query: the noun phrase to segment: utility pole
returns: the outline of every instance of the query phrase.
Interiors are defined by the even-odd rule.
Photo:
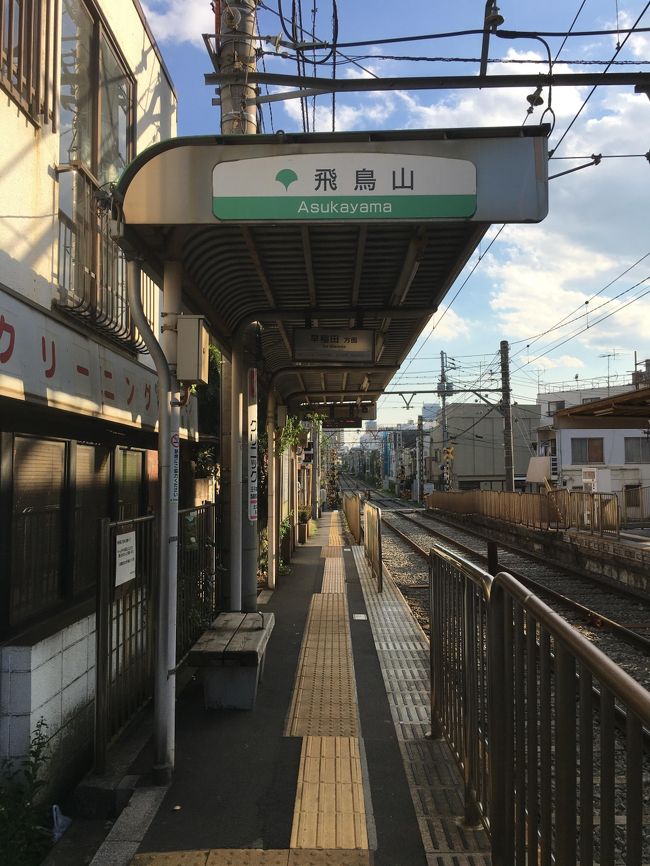
[[[219,61],[220,71],[225,74],[232,73],[244,74],[244,82],[235,84],[221,84],[219,91],[221,110],[221,133],[226,134],[253,134],[258,131],[256,106],[254,101],[256,94],[255,85],[246,83],[246,72],[256,72],[256,58],[254,37],[256,29],[256,12],[257,0],[222,0],[220,5],[221,13],[221,21],[216,24],[221,27],[216,36],[220,43]]]
[[[416,463],[416,500],[419,505],[422,501],[422,483],[423,451],[423,420],[422,415],[419,415],[417,425]]]
[[[511,400],[509,358],[509,346],[508,341],[504,340],[500,344],[501,376],[502,384],[502,398],[501,409],[504,420],[504,459],[505,481],[505,491],[514,492],[514,468]]]
[[[442,444],[442,453],[444,454],[446,450],[448,437],[446,409],[446,392],[447,388],[446,371],[446,356],[444,351],[440,351],[441,367],[440,381],[438,385],[438,393],[441,399],[441,422]],[[448,478],[443,488],[448,489],[450,485]]]

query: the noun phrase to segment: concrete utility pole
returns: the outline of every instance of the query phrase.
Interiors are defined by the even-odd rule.
[[[509,346],[508,341],[503,340],[500,344],[501,376],[502,382],[502,412],[504,420],[504,459],[505,481],[505,490],[511,492],[515,490],[514,478],[513,440],[509,360]]]
[[[221,31],[217,36],[220,40],[220,70],[223,74],[256,72],[256,58],[254,37],[256,32],[256,14],[257,0],[221,0]],[[247,84],[245,74],[243,83],[232,84],[228,83],[221,85],[219,91],[221,106],[221,133],[226,134],[255,134],[258,130],[256,104],[248,101],[255,99],[256,89],[254,84]]]

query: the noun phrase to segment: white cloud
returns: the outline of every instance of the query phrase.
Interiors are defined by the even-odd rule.
[[[470,338],[479,324],[468,319],[464,319],[454,310],[443,305],[431,319],[427,325],[426,331],[430,331],[433,325],[433,332],[430,339],[451,341],[459,339],[463,339]]]
[[[539,227],[535,230],[508,229],[508,246],[498,258],[490,254],[484,270],[493,283],[489,307],[496,317],[499,329],[513,340],[530,340],[530,349],[522,353],[531,359],[567,339],[571,346],[593,354],[616,345],[624,352],[644,344],[650,327],[650,283],[646,284],[649,295],[629,303],[645,291],[642,285],[613,301],[613,296],[625,291],[649,274],[650,266],[636,268],[598,297],[593,296],[632,263],[576,244],[567,237]],[[554,366],[540,359],[535,361],[537,366]],[[564,366],[576,366],[572,360]]]
[[[432,102],[424,102],[422,96],[404,92],[398,92],[403,106],[407,113],[406,128],[520,125],[527,116],[528,104],[526,98],[531,88],[503,89],[488,88],[481,90],[468,90],[451,93],[439,91]],[[553,110],[558,121],[571,118],[582,104],[584,87],[555,88],[551,96]],[[488,73],[513,75],[531,72],[529,65],[492,64]],[[505,55],[506,59],[543,60],[541,53],[518,51],[511,48]],[[543,106],[537,108],[529,122],[539,122],[541,114],[548,105],[548,89],[542,95],[545,101]],[[558,64],[555,68],[555,72],[571,72],[571,68]],[[540,66],[536,64],[534,68],[539,72]]]
[[[203,46],[201,33],[214,33],[215,27],[214,15],[207,0],[149,0],[142,3],[144,11],[156,38],[161,42],[169,41],[178,42],[189,42]]]
[[[647,60],[650,55],[650,39],[647,34],[635,34],[631,34],[624,47],[629,49],[633,57],[643,60]],[[633,16],[623,10],[620,15],[620,26],[625,29],[633,26],[637,16]],[[619,40],[622,42],[624,36]],[[640,25],[643,26],[643,21]]]

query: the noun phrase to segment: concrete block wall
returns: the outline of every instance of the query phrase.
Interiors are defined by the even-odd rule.
[[[43,718],[47,724],[46,734],[50,742],[50,752],[54,760],[63,742],[67,745],[72,738],[80,752],[89,750],[91,742],[82,742],[92,736],[92,728],[89,724],[95,689],[95,614],[80,620],[51,636],[30,646],[5,646],[0,649],[0,758],[20,759],[28,753],[31,735],[39,719]]]

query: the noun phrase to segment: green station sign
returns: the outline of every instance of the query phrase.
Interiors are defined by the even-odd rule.
[[[233,160],[219,163],[213,168],[213,214],[218,220],[242,222],[277,221],[339,221],[457,219],[469,218],[475,213],[477,200],[475,164],[468,160],[395,153],[370,153],[338,152],[301,154]]]

